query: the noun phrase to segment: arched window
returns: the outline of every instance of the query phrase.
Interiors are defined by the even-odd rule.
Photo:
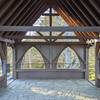
[[[0,76],[2,76],[2,62],[0,57]]]
[[[79,69],[80,67],[80,62],[76,54],[72,49],[68,47],[68,48],[65,49],[61,54],[58,59],[57,65],[57,69]]]
[[[44,69],[45,68],[45,64],[42,56],[38,50],[34,47],[33,47],[27,51],[23,58],[21,66],[22,69]]]

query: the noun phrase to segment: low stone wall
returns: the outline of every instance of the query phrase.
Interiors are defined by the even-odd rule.
[[[2,75],[4,76],[0,76],[0,88],[4,87],[5,89],[7,86],[7,82],[6,75]]]
[[[35,70],[29,69],[31,70],[18,70],[16,74],[18,79],[85,79],[85,71],[83,70],[76,70],[78,69],[72,70],[73,69],[63,70],[64,69],[60,70],[62,69],[58,70],[59,69],[52,70],[48,69],[50,70],[42,69],[44,70]]]

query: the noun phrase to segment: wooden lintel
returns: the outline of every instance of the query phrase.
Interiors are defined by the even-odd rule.
[[[75,36],[59,36],[61,37],[53,36],[5,36],[5,38],[12,39],[45,39],[43,38],[48,39],[57,39],[55,38],[60,39],[83,39],[83,37]],[[87,39],[91,39],[91,37],[87,37]],[[94,38],[93,37],[93,39],[94,39]]]
[[[20,44],[33,45],[39,45],[37,44],[41,45],[39,44],[44,45],[89,45],[84,42],[49,42],[51,43],[47,42],[19,42],[21,43]],[[15,43],[18,44],[19,44],[19,43]]]

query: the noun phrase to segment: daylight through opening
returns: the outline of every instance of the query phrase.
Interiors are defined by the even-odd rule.
[[[21,68],[22,69],[44,69],[45,67],[44,59],[43,58],[39,51],[34,47],[33,47],[29,49],[25,54],[22,61]]]
[[[79,39],[69,39],[65,37],[67,36],[75,36],[77,35],[73,32],[48,32],[50,31],[46,32],[38,32],[28,31],[26,34],[26,36],[37,37],[35,38],[27,39],[23,39],[22,42],[79,42]],[[33,25],[34,26],[46,26],[51,27],[56,26],[54,27],[63,26],[61,27],[65,26],[69,26],[63,18],[52,8],[47,8],[49,9],[45,11],[37,20]],[[64,37],[63,38],[63,39],[61,38],[59,39],[60,36]]]
[[[67,47],[67,48],[63,50],[63,51],[60,55],[58,59],[57,65],[57,69],[80,69],[80,62],[76,54],[71,48]]]

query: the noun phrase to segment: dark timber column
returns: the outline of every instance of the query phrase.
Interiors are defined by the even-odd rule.
[[[89,57],[89,47],[86,47],[85,50],[84,55],[85,53],[85,65],[86,69],[85,67],[86,70],[85,75],[85,79],[89,80],[89,67],[88,63]]]
[[[0,78],[1,78],[0,81],[0,87],[6,87],[7,85],[7,75],[6,71],[7,57],[7,48],[6,43],[0,43],[0,54],[2,61],[2,76]]]
[[[100,43],[99,41],[96,45],[96,51],[95,49],[96,55],[95,59],[96,58],[95,73],[96,79],[95,83],[97,87],[100,87]]]
[[[14,79],[17,79],[17,71],[21,69],[21,62],[23,57],[25,53],[31,46],[32,45],[27,45],[15,44],[14,48],[13,49],[13,75]]]
[[[17,49],[13,48],[13,78],[16,79],[16,50]]]
[[[87,44],[83,44],[85,45],[71,45],[71,47],[76,53],[80,61],[80,71],[81,69],[84,73],[83,77],[84,79],[88,79],[89,75],[88,74],[88,51],[89,49]]]

